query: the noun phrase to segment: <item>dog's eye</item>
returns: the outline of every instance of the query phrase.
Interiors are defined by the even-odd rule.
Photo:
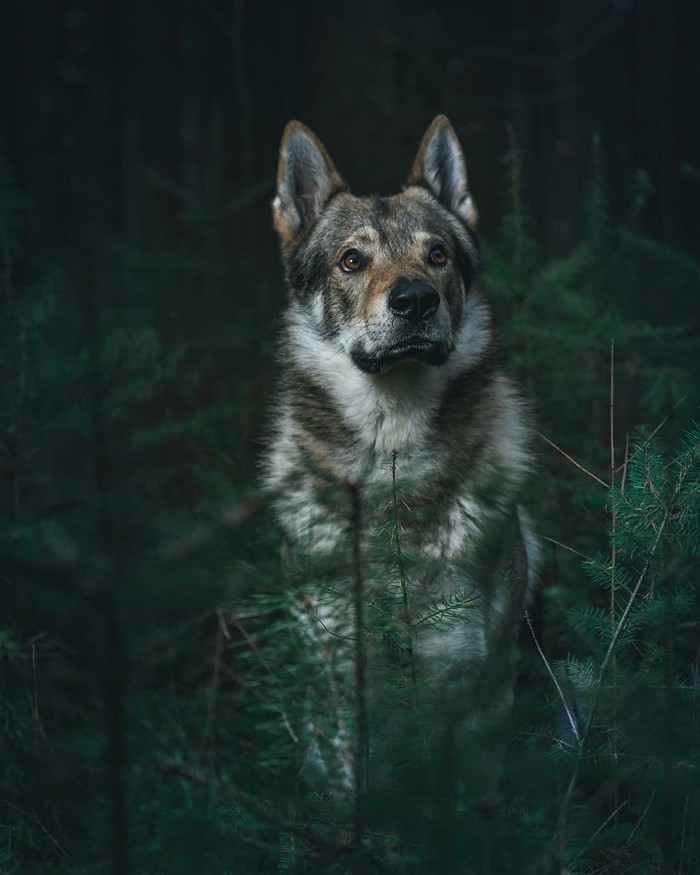
[[[447,261],[447,254],[441,245],[436,244],[431,250],[428,257],[430,263],[436,266],[443,266]]]
[[[349,249],[342,256],[339,265],[344,272],[354,272],[360,269],[363,265],[363,261],[361,253],[355,249]]]

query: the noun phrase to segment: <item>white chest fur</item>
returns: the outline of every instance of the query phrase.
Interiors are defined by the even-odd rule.
[[[404,463],[410,456],[413,476],[424,476],[436,463],[434,442],[431,438],[431,427],[440,404],[448,377],[447,369],[430,368],[417,362],[400,363],[382,374],[365,374],[354,365],[346,352],[337,345],[322,338],[315,331],[296,324],[295,329],[294,355],[307,373],[311,374],[333,401],[336,410],[358,439],[355,477],[375,477],[375,468],[385,471],[394,451]]]

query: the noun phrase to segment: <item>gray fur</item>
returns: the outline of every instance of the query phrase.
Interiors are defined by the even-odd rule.
[[[281,204],[289,203],[289,173],[283,169],[275,206],[290,292],[279,345],[279,376],[263,476],[299,569],[320,569],[335,581],[331,591],[311,591],[304,612],[330,647],[339,636],[351,636],[350,483],[359,486],[362,505],[362,565],[367,601],[381,600],[388,581],[386,570],[395,505],[392,478],[392,457],[398,485],[402,550],[413,559],[409,589],[409,609],[416,619],[441,600],[468,594],[473,604],[458,623],[426,624],[411,631],[411,649],[419,677],[444,699],[444,684],[457,685],[459,720],[470,723],[470,698],[477,687],[490,687],[486,708],[499,709],[512,695],[512,651],[526,598],[536,576],[536,544],[518,506],[531,468],[531,430],[528,408],[503,370],[489,305],[478,285],[479,253],[472,226],[477,215],[467,191],[465,163],[454,132],[445,117],[438,117],[425,138],[405,192],[386,198],[358,198],[341,189],[324,201],[313,222],[294,231],[278,218]],[[388,305],[388,296],[399,281],[416,280],[432,283],[441,297],[438,312],[417,325],[396,316]],[[297,191],[318,184],[320,164],[290,157],[291,137],[285,134],[280,161],[281,169],[296,161]],[[338,266],[344,250],[361,251],[364,268],[351,275]],[[428,257],[437,240],[448,254],[447,265],[434,266]],[[319,143],[328,178],[340,179]],[[313,178],[303,181],[304,166]],[[302,127],[293,122],[295,138]]]

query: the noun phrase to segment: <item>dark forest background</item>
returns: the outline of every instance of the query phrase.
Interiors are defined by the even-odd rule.
[[[303,0],[274,4],[229,0],[106,3],[26,0],[3,8],[0,43],[0,874],[54,873],[415,872],[695,872],[700,865],[698,721],[697,504],[693,422],[700,398],[698,332],[700,313],[700,6],[679,0],[512,0],[490,3],[349,2],[339,5]],[[557,697],[527,629],[522,644],[523,713],[517,717],[512,756],[498,813],[473,815],[412,845],[424,826],[394,812],[395,843],[347,844],[320,800],[301,802],[280,701],[295,691],[294,658],[272,633],[294,637],[283,621],[277,533],[257,493],[255,474],[273,365],[275,318],[285,304],[284,282],[270,216],[279,139],[285,122],[297,117],[317,132],[356,193],[394,192],[405,180],[423,131],[438,112],[448,114],[464,146],[485,257],[486,279],[516,375],[533,401],[541,433],[598,478],[598,483],[543,439],[533,501],[546,555],[542,592],[533,614],[534,633],[551,663],[581,698],[582,720],[619,612],[608,591],[619,573],[626,599],[641,578],[647,611],[637,614],[612,699],[594,703],[607,717],[589,728],[595,756],[577,758],[557,721]],[[640,490],[633,516],[624,489]]]

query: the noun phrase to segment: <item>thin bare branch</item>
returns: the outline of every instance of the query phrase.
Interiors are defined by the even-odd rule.
[[[540,432],[538,430],[537,435],[555,449],[569,461],[578,468],[606,489],[611,488],[606,482],[580,464],[556,444]]]
[[[626,799],[615,808],[609,816],[598,828],[587,841],[577,856],[581,857],[586,847],[592,843],[595,839],[610,822],[612,820],[618,816],[620,811],[627,805],[629,804],[629,800]]]
[[[536,637],[530,618],[529,614],[526,610],[524,615],[535,645],[542,660],[554,684],[565,711],[575,738],[576,738],[577,744],[581,744],[578,727],[561,688],[555,675]]]
[[[644,820],[648,812],[656,792],[656,788],[654,788],[651,794],[646,806],[644,810],[639,817],[628,837],[626,843],[627,845],[631,844],[632,840],[634,836],[641,824]]]
[[[559,541],[550,537],[537,533],[537,538],[548,541],[570,552],[587,561],[591,561],[590,557]]]
[[[687,396],[682,396],[676,403],[668,415],[666,415],[644,440],[642,444],[648,443],[667,422],[673,412],[680,406],[682,402],[686,400]],[[616,473],[623,469],[636,454],[640,450],[638,449],[628,458],[626,457],[624,462],[616,469]]]
[[[627,432],[626,437],[624,459],[624,463],[620,466],[623,474],[621,484],[620,491],[624,492],[626,484],[627,475],[629,463],[629,456],[630,436]]]

